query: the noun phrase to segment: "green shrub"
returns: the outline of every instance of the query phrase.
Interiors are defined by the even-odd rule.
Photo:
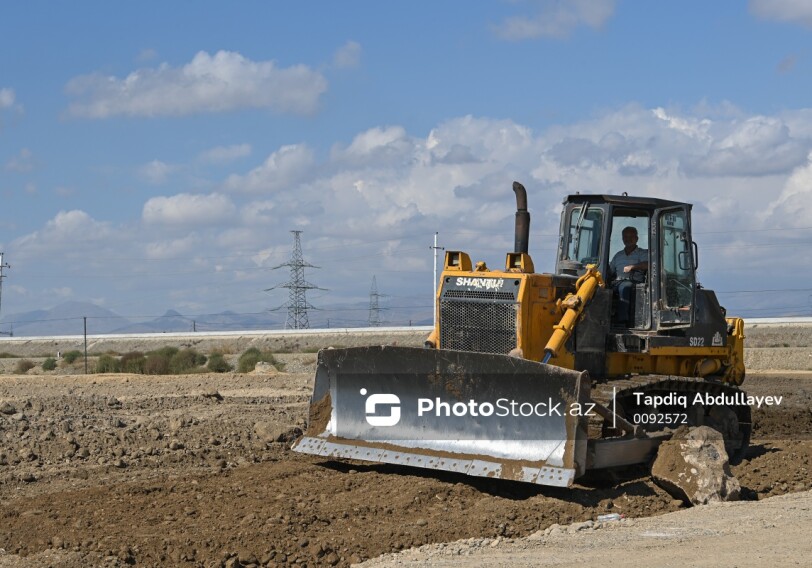
[[[226,361],[222,353],[215,352],[210,355],[207,366],[210,371],[220,373],[231,371],[232,369],[231,365]]]
[[[242,373],[253,371],[257,362],[260,360],[261,351],[255,347],[251,347],[241,354],[238,360],[238,371]]]
[[[48,357],[43,361],[42,365],[42,369],[46,371],[51,371],[55,369],[56,367],[56,361],[53,357]]]
[[[83,352],[76,350],[72,350],[63,354],[63,358],[67,364],[72,364],[78,359],[83,356]]]
[[[185,373],[198,367],[206,363],[206,357],[193,349],[187,348],[176,352],[170,359],[169,365],[171,373],[178,374]]]
[[[170,360],[174,356],[179,352],[179,348],[171,346],[166,346],[161,348],[147,353],[147,357],[151,354],[155,354],[163,356]]]
[[[99,356],[96,362],[95,369],[95,373],[115,373],[120,372],[120,363],[116,358],[108,354],[104,354]]]
[[[281,370],[284,368],[284,364],[275,359],[274,355],[269,351],[261,351],[255,347],[251,347],[242,354],[238,361],[238,372],[245,373],[255,370],[256,364],[261,361],[272,364],[276,369]]]
[[[27,359],[19,360],[14,369],[14,374],[26,374],[28,371],[36,366],[33,362]]]
[[[120,367],[121,371],[126,373],[141,374],[145,374],[145,367],[146,357],[141,351],[132,351],[121,356],[120,363]]]
[[[16,358],[17,356],[13,354],[6,352],[0,352],[0,359],[7,358]]]
[[[156,352],[151,352],[146,355],[146,358],[144,364],[144,373],[151,375],[162,375],[169,374],[170,364],[170,358],[163,354]]]

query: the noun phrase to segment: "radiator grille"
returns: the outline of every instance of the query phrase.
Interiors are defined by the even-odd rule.
[[[442,300],[440,304],[440,347],[447,349],[486,353],[507,354],[517,346],[516,326],[518,303],[493,303],[469,302],[458,300]]]
[[[484,300],[492,300],[515,301],[515,295],[513,291],[506,292],[492,291],[469,290],[453,289],[444,290],[443,297],[446,298],[479,299]]]

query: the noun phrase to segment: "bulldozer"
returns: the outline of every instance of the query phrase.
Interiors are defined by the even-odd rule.
[[[516,204],[513,251],[507,253],[504,269],[491,269],[462,251],[447,250],[436,297],[436,324],[422,347],[378,346],[320,350],[306,434],[294,443],[293,450],[334,459],[362,460],[567,488],[588,472],[650,463],[660,445],[680,426],[709,426],[722,432],[731,461],[740,460],[748,446],[751,429],[751,413],[747,395],[739,388],[745,378],[743,319],[728,316],[714,293],[698,283],[699,248],[692,239],[691,204],[662,199],[621,195],[568,195],[563,202],[554,273],[536,273],[529,251],[530,217],[524,185],[513,182]],[[617,256],[631,249],[647,261],[624,269]],[[624,233],[636,233],[640,244],[624,241]]]

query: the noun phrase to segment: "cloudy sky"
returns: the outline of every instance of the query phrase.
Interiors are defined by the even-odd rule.
[[[318,326],[339,303],[368,301],[373,275],[386,306],[385,321],[400,325],[399,307],[423,304],[430,318],[433,240],[499,268],[512,245],[513,179],[527,186],[532,217],[531,250],[538,271],[552,270],[560,203],[568,193],[625,193],[694,202],[694,237],[700,248],[700,282],[717,293],[730,312],[748,317],[812,314],[812,3],[804,0],[752,0],[745,2],[594,0],[497,0],[477,2],[159,2],[19,2],[4,4],[0,27],[0,249],[4,253],[3,314],[50,308],[67,300],[90,301],[125,316],[158,316],[170,308],[188,314],[263,312],[287,301],[286,290],[264,291],[289,279],[286,269],[271,270],[290,259],[294,230],[301,230],[305,259],[321,268],[306,271],[307,280],[327,290],[311,292],[307,299],[324,310],[309,319]]]

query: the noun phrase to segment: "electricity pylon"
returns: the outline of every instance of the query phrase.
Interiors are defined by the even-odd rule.
[[[306,281],[304,275],[304,268],[319,268],[303,260],[300,236],[302,230],[292,230],[294,237],[294,246],[292,255],[290,260],[273,268],[274,270],[284,267],[290,267],[290,280],[286,283],[275,286],[265,291],[269,291],[278,288],[288,288],[290,300],[275,310],[287,309],[287,315],[285,323],[285,329],[309,329],[308,309],[315,309],[306,299],[306,290],[325,290]]]
[[[369,327],[380,327],[382,322],[380,312],[384,309],[379,306],[379,298],[383,297],[384,295],[378,293],[376,281],[376,277],[373,276],[371,289],[370,292],[369,315],[368,322]]]

